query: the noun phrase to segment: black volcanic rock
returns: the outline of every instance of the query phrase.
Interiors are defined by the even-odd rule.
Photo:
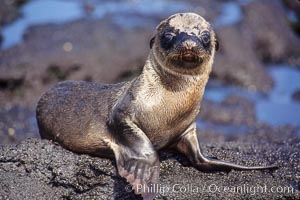
[[[0,3],[0,26],[7,24],[11,22],[17,18],[20,15],[18,9],[20,5],[24,4],[27,0],[1,0]]]
[[[300,90],[298,90],[294,92],[292,96],[292,98],[296,101],[300,102]]]
[[[200,199],[218,199],[222,198],[229,199],[299,199],[300,163],[299,157],[300,139],[296,137],[287,139],[281,142],[273,143],[259,143],[259,136],[252,135],[253,141],[241,142],[231,142],[202,144],[206,155],[246,165],[265,165],[274,163],[280,167],[277,171],[232,171],[228,173],[220,172],[213,172],[207,173],[201,172],[190,166],[186,159],[174,153],[161,153],[160,195],[156,199]],[[28,139],[17,145],[0,146],[0,199],[116,199],[139,199],[140,197],[133,194],[125,181],[117,175],[114,161],[83,155],[79,155],[66,150],[58,145],[46,140]]]

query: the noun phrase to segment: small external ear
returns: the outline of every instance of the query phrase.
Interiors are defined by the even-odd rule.
[[[155,37],[155,36],[151,38],[150,43],[150,49],[152,49],[154,43]]]
[[[215,50],[218,51],[219,49],[219,43],[218,38],[219,37],[215,36]]]

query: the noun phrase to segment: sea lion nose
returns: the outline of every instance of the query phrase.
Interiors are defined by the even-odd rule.
[[[182,46],[186,48],[187,50],[191,50],[195,47],[197,46],[197,42],[191,39],[187,39],[182,42]]]

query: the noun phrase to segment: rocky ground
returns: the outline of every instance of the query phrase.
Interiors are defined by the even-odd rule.
[[[139,198],[126,191],[126,182],[117,175],[113,161],[72,153],[51,142],[37,139],[23,140],[27,138],[39,138],[35,117],[35,106],[40,95],[58,81],[69,79],[113,83],[130,79],[139,73],[149,51],[149,41],[157,24],[165,15],[152,15],[144,16],[131,13],[127,17],[138,17],[144,22],[133,27],[121,26],[111,14],[101,19],[85,18],[63,24],[48,24],[29,27],[24,36],[24,42],[8,49],[0,50],[0,144],[7,144],[0,147],[0,199],[130,199]],[[205,173],[195,170],[185,159],[174,153],[161,153],[161,188],[170,191],[162,192],[156,199],[189,199],[193,198],[210,199],[224,198],[229,199],[298,199],[300,187],[300,142],[297,127],[291,126],[272,127],[259,121],[252,100],[234,94],[219,102],[203,99],[198,127],[202,139],[202,145],[207,155],[247,165],[261,165],[276,163],[280,168],[274,172],[262,171],[245,172],[233,171],[229,173],[220,172],[212,173]],[[227,85],[232,85],[253,92],[258,91],[268,95],[275,82],[267,71],[266,63],[287,63],[300,68],[300,44],[298,22],[289,22],[287,18],[287,9],[294,10],[299,17],[299,5],[289,0],[280,1],[263,0],[251,2],[241,7],[243,15],[238,23],[215,27],[220,44],[220,50],[217,54],[210,81],[217,81]],[[221,1],[202,1],[190,1],[195,11],[213,22],[222,11]],[[20,17],[18,6],[26,1],[6,0],[0,2],[0,27]],[[224,192],[225,186],[233,187],[242,185],[253,189],[249,192]],[[266,186],[267,191],[252,193],[255,186]],[[294,101],[299,101],[299,90],[293,94]],[[217,186],[223,191],[213,191]],[[290,188],[293,192],[281,191]],[[278,191],[270,192],[272,187]],[[171,191],[175,184],[175,190]]]
[[[265,143],[266,134],[253,134],[242,142],[213,142],[202,144],[204,150],[207,155],[246,165],[265,165],[273,163],[281,167],[274,171],[251,171],[213,172],[207,173],[201,172],[190,166],[186,159],[176,154],[168,153],[161,153],[161,160],[160,193],[156,199],[217,199],[221,198],[230,199],[298,199],[300,194],[299,189],[300,173],[299,158],[300,138],[290,137],[279,141],[268,138],[269,142]],[[0,199],[126,199],[141,199],[131,192],[126,182],[117,175],[114,161],[83,155],[78,155],[66,150],[61,147],[46,140],[28,139],[17,145],[0,147]],[[274,137],[281,137],[279,132]],[[238,187],[246,189],[235,189]],[[231,188],[229,193],[227,188]]]

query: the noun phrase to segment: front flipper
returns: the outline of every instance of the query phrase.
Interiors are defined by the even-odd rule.
[[[136,194],[141,194],[145,200],[151,200],[155,198],[157,192],[156,189],[159,182],[159,171],[160,167],[159,158],[151,142],[142,130],[134,123],[130,119],[125,116],[116,115],[119,116],[113,120],[110,125],[112,129],[114,135],[115,143],[111,146],[114,152],[117,166],[119,174],[127,180],[132,186]]]
[[[261,170],[266,169],[273,170],[279,168],[276,166],[244,166],[224,161],[206,157],[202,154],[201,149],[199,145],[198,138],[196,132],[196,128],[195,124],[192,124],[186,131],[176,145],[177,150],[187,156],[189,159],[199,170],[204,171],[217,171],[215,170],[224,171],[229,171],[233,169],[238,170]]]
[[[136,194],[141,194],[145,200],[153,200],[157,193],[156,188],[159,182],[159,169],[160,169],[158,157],[156,154],[145,157],[138,157],[131,151],[124,151],[125,149],[120,146],[118,152],[115,151],[117,166],[119,174],[124,178],[132,185],[132,189],[134,190]]]

